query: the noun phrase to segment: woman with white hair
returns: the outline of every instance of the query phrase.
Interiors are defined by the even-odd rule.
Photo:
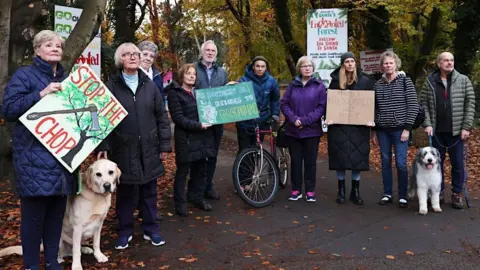
[[[62,269],[57,260],[63,218],[66,207],[67,195],[74,194],[77,188],[76,177],[67,171],[64,167],[18,119],[34,105],[46,96],[62,90],[61,83],[68,75],[60,63],[64,46],[64,41],[58,33],[44,29],[34,37],[33,44],[35,55],[33,59],[33,64],[18,69],[7,84],[3,101],[3,113],[7,121],[16,122],[12,135],[13,151],[13,161],[16,177],[17,192],[20,198],[21,218],[20,234],[22,243],[24,269],[40,269],[40,245],[43,239],[45,264],[45,269]]]
[[[397,170],[399,205],[402,209],[408,207],[407,195],[408,181],[407,156],[408,144],[408,140],[419,109],[416,91],[412,81],[403,71],[398,71],[401,67],[401,61],[397,55],[391,51],[385,51],[380,58],[380,65],[383,72],[382,78],[376,82],[374,87],[375,93],[375,125],[373,135],[374,143],[378,143],[380,147],[382,166],[382,174],[384,190],[384,194],[379,202],[380,206],[392,203],[393,199],[392,147],[393,146],[395,153],[395,161]]]
[[[287,136],[288,146],[291,158],[291,169],[292,189],[291,194],[288,199],[292,202],[302,198],[302,185],[305,181],[306,202],[316,202],[315,190],[316,182],[316,162],[320,138],[323,134],[321,123],[321,117],[325,114],[327,96],[325,87],[321,79],[317,79],[313,75],[315,68],[314,62],[305,55],[298,60],[296,68],[299,75],[289,84],[280,102],[280,106],[281,110],[285,116],[285,133]]]
[[[166,173],[162,162],[166,157],[166,153],[171,151],[170,137],[171,137],[170,125],[162,98],[154,82],[148,78],[146,74],[140,70],[141,52],[133,43],[122,43],[115,52],[115,63],[118,70],[106,84],[109,89],[126,110],[128,114],[104,141],[97,148],[99,158],[103,157],[108,158],[117,163],[122,173],[116,195],[116,213],[119,223],[117,231],[118,237],[115,244],[115,249],[124,249],[128,247],[128,242],[133,238],[134,224],[133,212],[138,202],[142,213],[142,225],[144,233],[143,238],[150,241],[153,245],[158,246],[165,244],[164,239],[160,236],[158,226],[156,222],[157,208],[157,179]],[[132,193],[134,189],[139,189],[139,198]]]
[[[154,66],[155,60],[158,55],[158,46],[154,43],[150,41],[144,41],[140,43],[139,42],[138,47],[141,52],[141,59],[140,68],[150,79],[154,81],[156,85],[160,92],[162,98],[166,101],[163,84],[163,77],[161,72]]]

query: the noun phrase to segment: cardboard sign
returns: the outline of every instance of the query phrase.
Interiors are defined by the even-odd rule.
[[[197,106],[199,117],[201,123],[216,124],[232,123],[234,122],[258,118],[259,114],[254,93],[252,82],[245,82],[233,85],[223,86],[223,87],[199,89],[195,90],[195,94],[197,102]]]
[[[345,90],[333,90],[329,89],[327,95],[327,103],[326,122],[332,121],[336,124],[366,125],[368,121],[374,121],[375,103],[375,91]]]
[[[73,172],[86,158],[128,114],[124,108],[101,81],[93,70],[87,65],[81,65],[70,74],[62,83],[62,90],[48,95],[43,98],[20,117],[20,120],[30,131],[62,164],[69,172]]]

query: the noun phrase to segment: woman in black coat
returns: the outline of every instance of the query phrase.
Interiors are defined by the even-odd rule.
[[[338,188],[337,204],[345,204],[345,170],[352,170],[352,187],[350,195],[350,200],[359,205],[363,204],[359,191],[360,171],[369,171],[370,135],[370,126],[335,124],[330,121],[327,134],[328,144],[329,170],[337,170]],[[337,90],[343,89],[354,90],[373,90],[374,82],[357,67],[354,55],[348,51],[341,56],[341,66],[331,73],[332,80],[328,89]],[[374,124],[372,118],[371,126]]]
[[[177,169],[174,184],[174,193],[175,211],[177,215],[185,217],[188,216],[188,210],[186,206],[185,189],[188,174],[190,173],[189,187],[187,196],[189,201],[193,202],[196,207],[209,212],[213,207],[204,200],[204,191],[206,186],[207,168],[207,158],[211,158],[216,156],[216,152],[214,148],[213,129],[210,124],[206,124],[199,122],[199,118],[197,110],[197,104],[193,87],[194,87],[197,74],[194,64],[184,64],[179,71],[179,79],[181,86],[174,82],[169,85],[168,106],[172,119],[175,125],[174,133],[176,160]]]
[[[156,221],[157,209],[157,179],[165,173],[162,160],[166,158],[166,153],[171,151],[171,132],[170,125],[162,97],[154,82],[150,80],[144,72],[139,69],[140,61],[140,51],[133,43],[125,43],[120,45],[115,53],[115,61],[118,71],[106,84],[108,88],[128,113],[127,115],[104,141],[97,147],[98,157],[108,157],[118,165],[122,173],[116,195],[116,214],[119,221],[119,226],[117,231],[118,237],[115,244],[115,249],[124,249],[128,247],[128,243],[132,238],[134,227],[133,213],[139,201],[142,214],[142,225],[144,233],[143,239],[150,240],[154,246],[162,246],[165,242],[159,234],[159,229]],[[139,199],[134,193],[137,188],[139,192]]]

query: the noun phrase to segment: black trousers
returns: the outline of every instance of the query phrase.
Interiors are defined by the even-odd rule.
[[[256,135],[254,129],[253,131],[249,131],[242,129],[238,129],[237,132],[238,152],[239,153],[244,149],[249,147],[253,147],[256,146]],[[263,143],[264,135],[264,134],[260,134],[260,139]]]
[[[40,245],[43,240],[46,269],[62,269],[57,261],[60,240],[64,214],[66,208],[67,196],[47,196],[45,197],[24,197],[20,198],[21,208],[21,233],[24,269],[40,269]]]
[[[432,139],[432,146],[438,149],[440,153],[441,157],[441,161],[442,181],[441,190],[443,191],[445,186],[444,177],[445,179],[444,166],[444,161],[447,151],[448,153],[451,165],[452,187],[452,193],[461,193],[464,185],[465,176],[464,157],[464,141],[462,140],[460,135],[455,136],[451,133],[436,133]]]
[[[177,165],[176,173],[174,183],[174,199],[175,205],[180,205],[186,203],[185,194],[185,188],[188,174],[190,174],[190,179],[188,185],[188,192],[187,196],[190,201],[194,202],[198,202],[203,200],[207,177],[207,159],[203,159],[189,163],[181,163]]]
[[[156,222],[157,208],[157,180],[153,180],[142,185],[124,184],[118,185],[116,196],[116,214],[119,222],[117,231],[118,237],[127,237],[133,234],[134,228],[134,223],[133,214],[137,204],[142,214],[142,227],[145,233],[149,235],[154,233],[158,233],[159,228]],[[135,189],[138,188],[138,198],[135,194]]]
[[[289,150],[291,158],[291,173],[292,191],[302,191],[302,185],[305,181],[305,192],[314,192],[316,184],[316,162],[318,154],[318,148],[320,140],[320,137],[298,138],[288,136]]]
[[[224,132],[224,128],[223,125],[215,125],[214,128],[214,144],[215,150],[216,152],[215,157],[208,158],[207,163],[207,172],[206,185],[204,191],[207,192],[213,190],[213,181],[216,168],[218,154],[221,143],[222,137]],[[189,188],[190,190],[190,185]]]

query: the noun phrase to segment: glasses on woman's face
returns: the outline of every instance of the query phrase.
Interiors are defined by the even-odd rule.
[[[122,53],[122,57],[125,57],[132,58],[133,55],[135,58],[139,58],[140,57],[140,53],[138,52],[127,52],[123,54]]]
[[[308,69],[314,67],[311,65],[303,65],[299,67],[302,69]]]

